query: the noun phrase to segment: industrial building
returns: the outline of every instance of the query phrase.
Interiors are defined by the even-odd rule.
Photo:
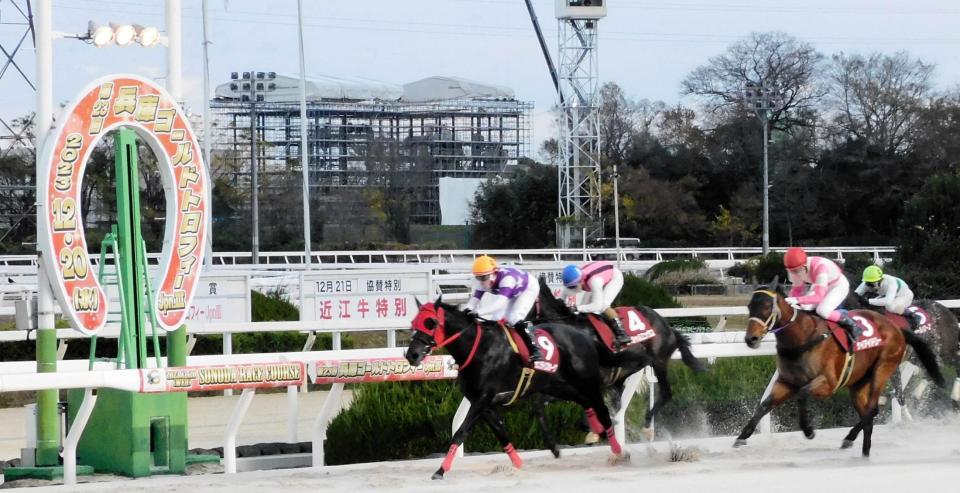
[[[464,205],[479,182],[492,176],[509,174],[520,158],[530,155],[532,103],[517,100],[512,89],[453,77],[431,77],[401,85],[366,80],[331,77],[308,77],[306,85],[310,193],[313,201],[326,208],[346,207],[344,198],[362,196],[343,192],[352,189],[401,186],[413,190],[410,219],[412,224],[463,224]],[[260,175],[301,170],[300,78],[267,72],[237,72],[228,81],[217,86],[211,106],[211,129],[215,171],[231,173],[234,185],[249,187],[253,150]],[[441,204],[441,195],[457,203]]]

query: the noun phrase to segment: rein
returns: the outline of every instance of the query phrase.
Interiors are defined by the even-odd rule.
[[[755,321],[763,325],[765,329],[764,334],[771,332],[776,335],[783,330],[792,324],[797,320],[799,309],[794,307],[792,316],[789,321],[778,327],[773,327],[776,322],[780,320],[782,313],[779,306],[777,293],[767,290],[758,290],[753,293],[761,293],[771,297],[773,304],[773,309],[770,315],[766,320],[762,320],[757,317],[750,317],[749,320]],[[777,349],[778,355],[789,358],[797,357],[810,350],[829,338],[830,333],[828,332],[812,338],[812,339],[793,347],[785,347],[778,344]]]
[[[481,325],[479,321],[476,324],[476,336],[471,349],[464,363],[458,367],[461,372],[464,369],[473,361],[477,351],[482,334]],[[431,338],[433,338],[435,343],[434,349],[441,349],[461,337],[466,329],[457,332],[454,336],[441,340],[437,340],[431,333]],[[445,335],[445,319],[442,307],[437,309],[438,321],[438,326],[436,330],[440,331]]]

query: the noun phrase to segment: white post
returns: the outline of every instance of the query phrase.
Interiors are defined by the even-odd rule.
[[[167,89],[176,102],[183,102],[182,85],[182,55],[181,4],[180,0],[166,0],[165,19],[168,42],[167,49]]]
[[[328,394],[325,399],[320,412],[314,424],[314,430],[312,442],[312,467],[322,467],[324,464],[324,441],[326,437],[326,431],[331,420],[332,420],[334,411],[341,401],[344,383],[333,383]]]
[[[208,49],[210,42],[208,38],[208,9],[207,0],[202,0],[203,47],[203,95],[204,101],[203,124],[203,131],[204,161],[208,186],[206,191],[208,204],[212,204],[212,192],[213,186],[212,177],[211,144],[212,140],[210,120],[210,82]],[[208,213],[206,219],[207,232],[205,249],[206,249],[205,263],[208,267],[213,264],[213,252],[212,239],[213,235],[212,224],[212,208]]]
[[[85,389],[84,398],[67,436],[64,441],[63,458],[63,475],[64,485],[72,485],[76,484],[76,450],[80,439],[90,416],[95,406],[97,396],[92,388]]]
[[[228,356],[232,354],[232,333],[228,332],[224,332],[222,338],[222,353],[224,356]],[[224,389],[224,396],[233,396],[233,389]]]
[[[248,388],[243,390],[241,395],[235,407],[227,426],[225,436],[223,453],[224,463],[224,471],[227,475],[236,473],[236,435],[255,394],[255,389]]]
[[[452,433],[455,434],[465,420],[470,408],[470,402],[467,398],[463,398],[454,416],[452,423]],[[456,453],[456,457],[463,457],[465,446],[463,443],[458,449]]]
[[[628,377],[624,383],[624,389],[621,398],[620,408],[614,417],[614,421],[615,435],[621,444],[627,444],[625,429],[625,413],[630,403],[645,375],[646,370],[637,372]],[[652,392],[653,388],[651,386],[651,402],[652,400]]]
[[[771,413],[768,412],[760,421],[756,430],[757,433],[772,435],[773,431],[772,422],[770,417]],[[766,388],[761,398],[761,404],[771,393],[774,385],[779,376],[779,371],[776,370]]]
[[[309,154],[306,97],[306,83],[304,53],[303,26],[303,0],[298,0],[298,22],[299,44],[300,84],[300,118],[301,140],[301,154],[303,206],[305,265],[308,271],[311,267],[311,242],[309,192]]]
[[[287,387],[288,442],[291,443],[298,443],[298,390],[298,386],[294,385]]]

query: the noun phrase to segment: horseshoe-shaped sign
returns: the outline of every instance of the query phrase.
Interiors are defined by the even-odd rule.
[[[202,266],[208,213],[206,168],[197,140],[181,108],[167,92],[150,81],[135,75],[113,75],[95,81],[79,95],[60,120],[61,124],[46,140],[41,161],[48,167],[39,174],[39,217],[46,227],[41,229],[40,242],[49,276],[64,313],[68,315],[74,328],[88,335],[94,334],[106,324],[107,296],[90,264],[80,207],[83,176],[88,159],[97,142],[110,131],[118,127],[131,127],[156,155],[166,194],[167,218],[159,271],[152,283],[155,293],[154,306],[160,327],[168,331],[178,329],[193,298]]]

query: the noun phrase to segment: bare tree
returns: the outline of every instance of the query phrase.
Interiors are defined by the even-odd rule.
[[[918,126],[922,111],[932,90],[931,81],[934,66],[912,58],[905,52],[899,52],[893,55],[874,53],[866,57],[858,54],[848,55],[841,53],[833,56],[829,74],[830,102],[835,115],[832,121],[836,135],[863,141],[869,146],[889,154],[906,150],[913,133]]]
[[[710,59],[709,63],[692,71],[682,83],[682,94],[703,97],[708,112],[715,113],[742,109],[744,102],[744,89],[748,82],[756,83],[778,94],[770,119],[772,125],[783,131],[793,125],[807,123],[798,116],[817,104],[826,93],[815,81],[823,56],[810,45],[782,32],[755,33],[729,47],[726,52]]]

